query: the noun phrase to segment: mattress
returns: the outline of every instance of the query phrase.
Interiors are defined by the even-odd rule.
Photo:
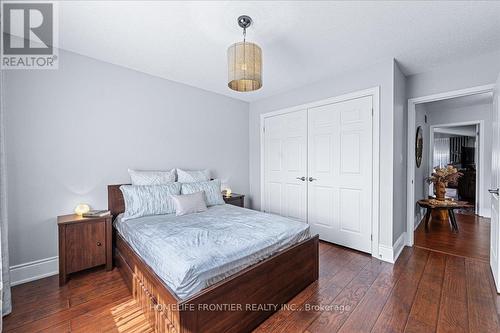
[[[201,290],[220,281],[289,247],[310,237],[308,224],[283,217],[225,204],[210,207],[204,212],[180,216],[174,214],[150,216],[125,221],[121,221],[121,214],[113,223],[122,237],[180,299],[184,300],[194,295]]]

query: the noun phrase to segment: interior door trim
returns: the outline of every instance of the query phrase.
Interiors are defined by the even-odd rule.
[[[416,121],[416,105],[418,104],[436,101],[488,92],[493,92],[495,85],[493,84],[488,84],[469,88],[456,90],[408,99],[407,114],[407,210],[406,246],[413,246],[414,242],[415,216],[415,191],[415,186],[414,182],[415,176],[415,156],[414,151],[415,141],[414,132]]]
[[[260,115],[260,177],[260,209],[264,208],[265,192],[265,162],[265,122],[266,118],[312,108],[324,105],[337,103],[369,96],[372,97],[372,151],[373,156],[372,169],[372,215],[371,222],[372,228],[371,255],[380,259],[391,261],[393,258],[384,258],[381,254],[379,243],[380,217],[380,186],[379,182],[380,178],[380,85],[375,87],[312,102],[281,109],[266,113]]]

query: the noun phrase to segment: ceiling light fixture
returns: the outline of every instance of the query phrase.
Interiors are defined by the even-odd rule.
[[[231,45],[228,49],[227,55],[228,59],[228,87],[233,90],[241,92],[245,92],[257,90],[262,87],[262,51],[260,47],[254,43],[248,42],[246,40],[246,29],[252,24],[252,20],[248,15],[243,15],[238,18],[238,24],[243,30],[243,42],[239,42]]]

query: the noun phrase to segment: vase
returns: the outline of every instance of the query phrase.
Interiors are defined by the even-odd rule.
[[[436,182],[434,185],[434,193],[437,200],[445,201],[446,190],[446,186],[444,182]]]

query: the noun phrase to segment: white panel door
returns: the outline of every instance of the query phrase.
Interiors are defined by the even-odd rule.
[[[492,182],[490,191],[491,195],[491,212],[490,245],[490,265],[495,282],[497,291],[500,293],[500,231],[499,227],[500,223],[499,197],[500,179],[500,74],[497,80],[493,98],[494,98],[493,115],[493,131],[492,154]]]
[[[277,214],[306,222],[307,216],[307,183],[306,179],[307,173],[307,109],[296,112],[265,118],[264,131],[265,150],[264,173],[264,212]]]
[[[370,96],[309,109],[308,116],[308,150],[309,154],[308,163],[308,220],[313,234],[318,233],[321,239],[362,251],[371,253],[372,197],[372,97]]]

